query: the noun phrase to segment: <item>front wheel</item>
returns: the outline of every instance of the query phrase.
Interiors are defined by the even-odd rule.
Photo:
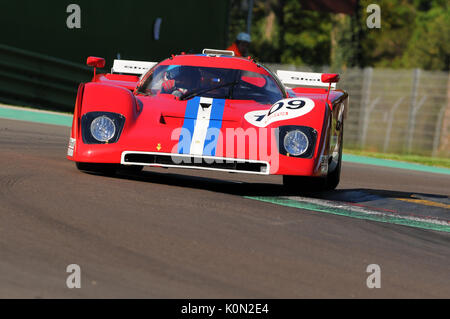
[[[293,190],[305,192],[322,191],[330,191],[335,189],[338,185],[340,181],[342,159],[343,147],[343,123],[341,127],[339,146],[338,162],[334,170],[328,172],[326,177],[293,176],[287,175],[283,175],[283,185],[288,188]]]
[[[119,171],[120,170],[127,173],[138,173],[142,171],[144,166],[140,165],[120,165]]]
[[[76,162],[76,167],[81,171],[82,171],[104,175],[114,175],[119,167],[119,165],[118,164],[102,163],[92,163],[80,162]]]
[[[289,189],[294,191],[305,192],[310,192],[321,191],[325,189],[327,182],[326,178],[318,177],[303,176],[283,175],[283,185]]]
[[[326,180],[326,186],[325,190],[334,190],[338,185],[340,181],[341,169],[342,160],[343,146],[343,131],[344,127],[342,122],[340,130],[340,135],[338,161],[337,165],[334,170],[328,173]]]

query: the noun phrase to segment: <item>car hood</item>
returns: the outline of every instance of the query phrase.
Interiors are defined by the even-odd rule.
[[[234,100],[210,98],[197,97],[187,100],[180,100],[169,94],[162,94],[155,96],[136,96],[138,103],[142,106],[142,110],[139,116],[144,120],[149,120],[157,118],[158,122],[162,124],[178,126],[182,125],[185,119],[197,119],[197,108],[206,109],[211,108],[209,115],[209,119],[213,121],[219,121],[232,123],[238,126],[245,126],[244,115],[249,112],[257,110],[268,110],[272,106],[269,104],[261,104],[251,100]]]

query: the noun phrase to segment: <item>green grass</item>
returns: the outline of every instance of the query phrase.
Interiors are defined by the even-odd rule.
[[[416,163],[424,165],[441,167],[450,168],[450,158],[436,157],[431,157],[416,155],[405,155],[385,153],[378,153],[374,152],[364,151],[349,149],[344,149],[344,153],[348,154],[364,156],[377,158],[407,162]]]
[[[53,108],[42,107],[38,106],[23,105],[17,104],[12,105],[14,104],[2,103],[0,100],[0,107],[7,107],[20,108],[25,110],[36,111],[36,110],[41,111],[53,112],[65,115],[69,115],[73,116],[73,112],[63,111]]]

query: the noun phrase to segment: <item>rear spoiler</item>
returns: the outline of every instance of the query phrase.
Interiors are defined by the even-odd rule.
[[[336,88],[336,83],[326,83],[322,82],[322,74],[324,73],[303,72],[278,70],[277,71],[277,75],[282,83],[288,88],[292,87],[305,86],[324,87],[334,89]]]
[[[137,61],[127,60],[114,60],[114,62],[113,66],[111,70],[111,73],[123,73],[130,74],[141,75],[145,73],[155,65],[158,63],[156,62]]]
[[[234,51],[226,50],[213,49],[209,49],[205,48],[204,50],[203,48],[202,54],[210,55],[214,56],[218,55],[219,56],[231,56],[231,57],[235,56],[235,55]]]

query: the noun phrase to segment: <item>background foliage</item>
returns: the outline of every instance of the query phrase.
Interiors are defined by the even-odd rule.
[[[252,38],[251,54],[260,60],[266,62],[316,66],[330,65],[334,69],[343,69],[354,66],[366,67],[364,66],[399,68],[420,68],[428,70],[449,70],[450,56],[450,11],[447,0],[359,0],[355,14],[351,15],[304,10],[298,0],[254,0],[251,34]],[[231,0],[229,42],[234,38],[238,32],[246,30],[248,0]],[[366,25],[367,17],[371,14],[366,11],[368,4],[377,3],[381,9],[381,29],[369,29]]]

